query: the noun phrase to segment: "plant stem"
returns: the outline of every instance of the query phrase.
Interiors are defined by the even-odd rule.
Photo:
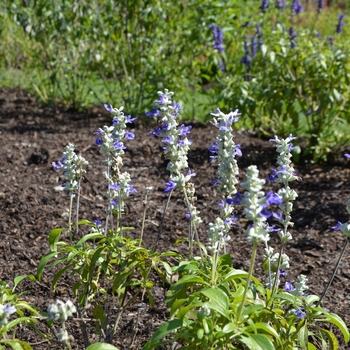
[[[144,207],[143,214],[142,223],[140,236],[140,240],[139,247],[141,247],[143,236],[145,223],[146,213],[147,206],[148,202],[147,201],[148,197],[147,192],[148,194],[147,189],[146,191],[143,203],[143,209]]]
[[[68,227],[70,240],[70,244],[72,244],[72,215],[73,199],[74,197],[72,192],[70,192],[70,199],[69,214],[69,218]]]
[[[158,232],[156,242],[154,246],[153,250],[154,252],[157,248],[160,238],[163,225],[164,218],[169,204],[170,203],[170,199],[173,192],[173,190],[171,190],[169,194],[169,196],[165,206],[164,209],[160,224],[158,230]]]
[[[240,305],[237,315],[238,322],[241,316],[244,304],[247,294],[249,286],[253,272],[256,257],[257,249],[257,243],[254,239],[253,245],[252,254],[249,268],[248,275],[244,292],[241,304]]]
[[[316,307],[318,307],[328,290],[334,278],[343,256],[349,243],[350,238],[347,238],[345,242],[341,252],[334,269],[330,279],[329,279],[328,283],[323,292],[319,300],[316,305]]]

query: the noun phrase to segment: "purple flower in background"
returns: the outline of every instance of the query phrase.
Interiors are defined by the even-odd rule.
[[[125,138],[128,139],[134,139],[135,136],[134,133],[130,132],[126,131],[128,132],[125,132]]]
[[[120,150],[126,149],[126,146],[121,142],[117,139],[115,139],[114,146],[115,149]]]
[[[57,170],[62,168],[63,166],[62,162],[60,161],[59,160],[56,164],[56,162],[52,162],[52,166],[56,169],[57,169]]]
[[[272,192],[274,191],[269,191],[266,196],[266,201],[268,205],[278,205],[283,203],[283,201],[281,197],[276,193]]]
[[[261,47],[263,43],[262,37],[263,35],[261,31],[259,22],[256,22],[256,35],[258,39],[257,42],[258,48],[262,48]]]
[[[267,0],[262,0],[261,3],[261,4],[260,8],[263,13],[265,13],[268,7],[269,1]]]
[[[297,308],[294,312],[298,319],[301,320],[306,316],[306,314],[304,310],[300,305],[298,308],[298,310]]]
[[[215,141],[212,146],[211,146],[207,149],[212,153],[218,153],[218,143],[219,142]]]
[[[316,0],[317,6],[317,12],[320,13],[322,12],[323,4],[323,0]]]
[[[331,228],[337,231],[340,230],[340,229],[342,225],[342,223],[338,221],[337,225],[332,227]]]
[[[235,196],[232,198],[228,198],[226,199],[226,203],[230,205],[232,204],[236,204],[236,205],[240,204],[243,198],[241,194],[238,192],[236,192]]]
[[[292,7],[291,6],[292,14],[297,14],[297,15],[301,13],[303,11],[303,7],[300,0],[293,0]]]
[[[102,145],[103,143],[103,142],[102,138],[98,138],[95,140],[95,144],[98,146]]]
[[[244,47],[245,53],[240,62],[247,66],[248,67],[252,66],[251,65],[252,60],[251,60],[250,56],[249,47],[247,42],[244,42]]]
[[[350,159],[350,154],[346,153],[343,155],[348,159]]]
[[[94,220],[93,222],[97,227],[101,227],[102,223],[100,220]]]
[[[345,16],[344,14],[340,14],[338,17],[338,22],[336,28],[336,33],[338,33],[338,34],[342,33],[342,28],[345,24],[346,23],[341,20],[343,20]]]
[[[289,282],[285,282],[284,287],[283,286],[284,291],[289,292],[293,290],[294,289],[293,284]]]
[[[334,37],[332,36],[328,36],[327,38],[327,42],[328,40],[331,46],[332,46],[334,42]]]
[[[253,60],[256,56],[258,47],[258,43],[254,35],[253,37],[252,35],[251,40],[251,55]]]
[[[288,274],[285,270],[281,269],[279,271],[279,275],[283,277],[286,277]]]
[[[158,116],[160,112],[157,108],[153,107],[151,111],[150,112],[146,112],[145,115],[148,117],[156,117]]]
[[[130,123],[129,124],[134,122],[137,118],[132,118],[130,117],[132,116],[128,115],[124,117],[126,118],[125,119],[126,123]]]
[[[139,192],[134,188],[134,186],[130,184],[126,189],[126,191],[125,191],[128,196],[130,193],[135,193]]]
[[[219,53],[223,52],[225,50],[223,42],[223,34],[222,29],[221,27],[214,24],[212,24],[208,26],[212,31],[214,38],[214,43],[213,45],[214,49],[218,50]]]
[[[190,130],[192,129],[192,126],[187,126],[187,127],[183,124],[182,124],[179,129],[179,135],[181,136],[185,136],[189,134],[190,134]]]
[[[286,0],[276,0],[275,8],[276,7],[278,9],[285,9],[286,5]]]
[[[111,189],[115,191],[116,191],[120,188],[120,184],[114,183],[115,184],[110,184],[109,187]]]
[[[104,104],[104,108],[109,112],[111,112],[113,110],[113,106],[112,105]]]
[[[170,180],[170,181],[165,183],[166,187],[164,191],[164,193],[168,193],[174,189],[175,189],[176,185],[174,182]]]
[[[293,28],[292,26],[289,30],[290,47],[290,48],[294,49],[296,46],[296,40],[295,42],[296,36],[296,32]]]

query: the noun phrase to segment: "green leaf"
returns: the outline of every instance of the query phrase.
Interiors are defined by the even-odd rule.
[[[41,283],[42,273],[43,271],[48,262],[54,257],[55,257],[59,254],[55,251],[54,252],[50,252],[42,257],[38,265],[37,272],[37,278]]]
[[[15,339],[14,340],[10,340],[6,341],[7,340],[1,340],[0,343],[1,344],[7,345],[11,347],[14,350],[33,350],[31,346],[27,343],[23,341]]]
[[[67,228],[56,228],[51,231],[49,235],[49,242],[50,250],[53,251],[57,251],[57,244],[59,241],[60,235],[62,232],[63,231],[67,230]]]
[[[288,301],[292,303],[294,303],[295,299],[296,298],[292,295],[288,293],[282,293],[284,292],[276,294],[272,297],[275,299],[282,299]]]
[[[344,338],[345,342],[348,343],[350,339],[350,335],[349,330],[346,325],[344,321],[337,315],[333,313],[330,313],[324,312],[325,316],[325,318],[318,321],[333,323],[331,324],[333,324],[337,326],[342,333]]]
[[[280,337],[276,330],[268,324],[266,323],[257,322],[259,323],[255,323],[255,328],[259,330],[261,330],[265,332],[274,336],[279,343],[280,341]]]
[[[198,276],[188,275],[185,276],[181,278],[181,279],[177,281],[175,285],[178,286],[182,284],[191,283],[198,283],[202,284],[206,286],[209,286],[209,284],[203,280],[204,279]]]
[[[172,332],[181,327],[183,323],[180,319],[175,319],[170,321],[166,322],[160,326],[152,336],[150,340],[146,343],[142,350],[150,350],[156,347],[162,343],[162,339],[167,335]]]
[[[255,340],[255,342],[259,345],[262,350],[275,350],[275,348],[273,344],[267,336],[260,334],[250,334],[250,337]]]
[[[119,350],[118,348],[110,344],[106,343],[102,343],[98,342],[99,343],[95,343],[87,347],[86,350]]]
[[[308,348],[308,333],[307,324],[305,321],[305,324],[299,329],[298,338],[299,336],[300,347],[305,350],[309,349]]]
[[[339,348],[339,344],[335,335],[330,331],[325,329],[321,329],[322,333],[326,336],[329,342],[329,350],[338,350]]]
[[[230,315],[228,310],[229,308],[229,304],[228,297],[221,289],[217,288],[211,288],[204,290],[200,291],[200,293],[209,298],[210,302],[207,303],[208,307],[218,312],[229,320],[230,320]]]
[[[105,237],[103,234],[99,233],[90,233],[92,234],[88,234],[83,237],[76,243],[76,247],[82,246],[83,244],[84,243],[89,240],[100,239],[106,238]]]
[[[10,329],[23,322],[24,323],[38,322],[37,321],[37,320],[30,317],[20,317],[13,320],[7,324],[7,328]]]
[[[28,278],[32,281],[35,281],[35,277],[32,275],[20,275],[22,276],[18,276],[14,278],[14,285],[12,291],[13,292],[14,292],[17,286],[23,279]]]

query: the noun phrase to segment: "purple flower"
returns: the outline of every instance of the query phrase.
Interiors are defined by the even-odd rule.
[[[133,123],[137,118],[131,118],[131,115],[127,115],[126,117],[125,115],[125,120],[127,124]]]
[[[130,132],[125,132],[125,138],[128,139],[134,139],[135,136],[134,133]]]
[[[119,124],[119,120],[117,118],[113,118],[112,123],[113,124]]]
[[[342,33],[342,28],[345,24],[346,23],[341,20],[343,20],[345,16],[344,14],[340,14],[338,17],[338,22],[336,28],[336,33],[338,33],[338,34]]]
[[[323,0],[316,0],[317,6],[317,12],[320,13],[322,12],[323,4]]]
[[[191,177],[195,177],[196,175],[197,174],[193,172],[189,169],[187,173],[187,175]]]
[[[284,291],[289,292],[293,290],[294,289],[293,284],[289,282],[285,282],[283,289]]]
[[[244,42],[244,47],[245,53],[240,62],[248,67],[252,66],[251,65],[252,59],[251,61],[250,54],[248,44],[247,42]]]
[[[233,155],[236,156],[242,157],[240,156],[242,156],[242,152],[240,148],[240,144],[236,144],[235,146],[235,150]]]
[[[160,112],[157,108],[153,107],[152,110],[153,111],[147,112],[144,114],[148,117],[157,117],[160,113]]]
[[[218,143],[216,140],[211,147],[210,145],[209,149],[208,147],[209,152],[214,153],[218,153]]]
[[[286,277],[288,274],[285,270],[281,269],[279,271],[279,275],[283,277]]]
[[[120,184],[114,183],[115,184],[110,184],[109,187],[111,189],[115,191],[116,191],[120,188]]]
[[[129,195],[131,193],[136,193],[138,192],[134,187],[133,185],[129,185],[126,189],[126,194]]]
[[[178,114],[182,109],[181,105],[180,104],[175,102],[176,101],[173,101],[172,106],[174,108],[175,116],[178,116]]]
[[[348,159],[350,159],[350,154],[346,153],[343,155]]]
[[[185,136],[189,134],[190,134],[190,129],[191,131],[192,127],[191,125],[186,127],[184,124],[182,124],[179,129],[179,135],[181,136]]]
[[[115,149],[120,150],[126,149],[126,146],[121,142],[117,139],[115,139],[114,143],[114,147]]]
[[[283,203],[283,201],[281,197],[276,193],[272,192],[274,191],[269,191],[266,196],[266,201],[268,205],[278,205]]]
[[[236,205],[240,204],[243,198],[241,194],[238,192],[236,192],[235,196],[232,198],[228,198],[226,199],[226,203],[231,204],[229,205],[233,204],[237,204]]]
[[[12,313],[16,312],[16,308],[13,306],[9,304],[8,303],[5,307],[5,308],[4,312],[8,314],[12,314]]]
[[[113,110],[113,106],[112,105],[104,104],[104,107],[108,112],[112,112]]]
[[[187,219],[190,219],[191,217],[190,213],[186,213],[185,216]]]
[[[210,25],[209,26],[209,27],[212,31],[214,37],[214,41],[213,48],[217,50],[218,50],[219,53],[223,52],[225,50],[223,42],[223,35],[222,28],[219,26],[217,26],[214,24]]]
[[[342,225],[342,223],[338,221],[337,225],[332,227],[331,228],[338,231],[338,229],[339,231]]]
[[[165,183],[166,187],[164,191],[164,193],[168,193],[173,190],[175,189],[176,185],[173,181],[169,180],[171,181]]]
[[[266,176],[268,177],[266,177],[268,181],[272,183],[275,182],[277,177],[278,173],[276,169],[272,169],[271,172],[272,173]]]
[[[294,13],[298,15],[299,14],[303,11],[303,7],[300,0],[293,0],[292,7],[291,6],[292,13]]]
[[[159,98],[159,100],[157,100],[153,103],[158,104],[160,104],[161,105],[166,103],[166,101],[164,97],[164,94],[162,92],[158,92]],[[169,98],[170,100],[170,97]]]
[[[102,223],[100,220],[94,220],[93,222],[97,227],[101,227]]]
[[[103,142],[102,138],[96,138],[95,143],[98,147],[99,146],[103,144]]]
[[[218,178],[214,178],[210,183],[212,185],[216,185],[218,183],[219,179]]]
[[[295,42],[296,36],[296,31],[291,27],[289,30],[290,47],[290,48],[294,49],[296,46],[296,40]]]
[[[165,139],[162,140],[163,143],[167,143],[169,144],[173,143],[173,139],[171,135],[167,135]]]
[[[306,316],[306,314],[304,310],[300,305],[298,308],[299,309],[294,310],[294,312],[298,319],[301,320]]]
[[[57,164],[56,162],[52,162],[52,166],[56,169],[60,169],[64,166],[63,165],[60,160],[59,162],[58,160]]]
[[[265,204],[263,204],[262,207],[263,208],[260,212],[259,214],[260,216],[265,218],[267,219],[273,216],[273,212],[272,211],[268,211],[267,209],[267,205]]]
[[[275,8],[276,7],[278,9],[285,9],[286,5],[286,0],[276,0]]]
[[[268,7],[269,1],[267,0],[262,0],[261,3],[261,4],[260,8],[263,13],[265,13]]]

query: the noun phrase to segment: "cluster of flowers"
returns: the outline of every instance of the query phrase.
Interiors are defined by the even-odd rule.
[[[182,189],[186,189],[188,197],[194,199],[194,188],[188,184],[191,178],[196,175],[188,167],[187,154],[192,141],[186,137],[190,132],[192,126],[186,126],[183,124],[178,128],[177,118],[182,108],[179,104],[172,100],[173,93],[165,89],[164,92],[158,92],[159,99],[154,102],[158,107],[153,107],[151,111],[146,113],[146,117],[156,117],[159,124],[149,135],[161,138],[164,145],[163,149],[165,155],[165,159],[169,160],[167,165],[167,169],[170,173],[170,180],[165,183],[165,188],[164,193],[168,193],[172,191],[177,187]],[[201,222],[199,213],[191,200],[189,204],[187,202],[189,213],[186,215],[190,218],[197,228]],[[188,173],[184,176],[183,172],[186,168]]]
[[[111,113],[113,117],[112,122],[112,126],[105,126],[99,129],[95,134],[100,136],[94,141],[106,158],[101,161],[107,165],[107,170],[104,175],[108,182],[108,191],[105,193],[109,201],[109,209],[114,209],[118,211],[123,211],[124,205],[124,200],[132,193],[137,193],[137,190],[130,183],[131,179],[129,173],[125,172],[121,173],[120,170],[123,165],[122,156],[126,147],[123,142],[124,139],[134,139],[134,133],[125,130],[127,124],[137,120],[129,115],[125,116],[123,112],[123,107],[118,108],[113,108],[113,106],[105,104],[104,106],[107,111]]]
[[[74,196],[74,192],[79,189],[79,184],[81,180],[86,172],[84,168],[88,163],[83,157],[75,153],[75,148],[73,144],[68,144],[66,147],[61,160],[57,162],[53,162],[52,165],[55,169],[63,169],[63,172],[67,180],[62,186],[70,193],[70,195]]]

